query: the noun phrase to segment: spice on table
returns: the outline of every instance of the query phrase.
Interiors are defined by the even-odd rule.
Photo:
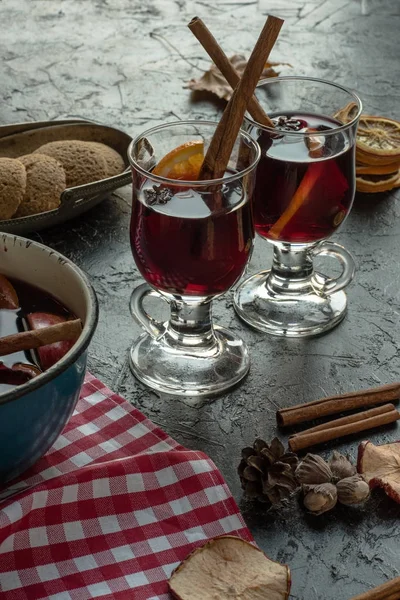
[[[335,449],[329,462],[329,466],[331,470],[333,477],[337,480],[346,478],[351,477],[356,474],[357,471],[356,466],[351,463],[349,459],[337,451]]]
[[[173,596],[179,600],[233,600],[239,598],[254,600],[265,598],[272,600],[287,600],[290,592],[291,580],[289,568],[268,558],[261,550],[243,539],[233,536],[220,536],[209,541],[189,555],[175,570],[172,574],[169,581],[169,589]]]
[[[264,440],[257,438],[252,447],[247,447],[242,450],[242,459],[238,467],[238,472],[245,495],[251,498],[257,498],[277,506],[284,499],[289,497],[299,487],[294,474],[298,463],[298,457],[293,453],[286,451],[281,442],[275,437],[269,445]]]
[[[305,508],[316,515],[320,515],[334,508],[337,502],[337,489],[335,485],[330,483],[324,483],[314,486],[310,486],[310,489],[305,494],[303,501]]]
[[[276,414],[278,425],[283,426],[289,426],[332,415],[353,410],[382,404],[396,400],[400,397],[400,383],[397,382],[392,384],[377,387],[324,398],[310,402],[278,410]]]
[[[369,487],[362,476],[356,473],[356,469],[346,457],[335,451],[328,464],[322,457],[308,453],[298,466],[295,472],[295,476],[302,488],[304,494],[303,503],[305,508],[314,514],[319,515],[333,509],[338,501],[344,505],[357,505],[367,500],[370,494]]]
[[[349,600],[399,600],[400,596],[400,576],[385,583],[362,594],[355,596]]]
[[[370,488],[381,487],[391,499],[400,504],[400,441],[376,446],[369,441],[365,441],[360,444],[358,451],[358,455],[357,470],[365,479],[368,483]]]
[[[391,403],[387,405],[331,421],[320,426],[303,431],[290,437],[288,442],[290,450],[294,452],[332,440],[338,439],[345,436],[364,431],[392,423],[400,419],[400,414]]]
[[[370,493],[369,484],[358,474],[345,478],[337,482],[336,486],[337,490],[338,499],[340,503],[348,506],[359,504],[364,501],[369,497]]]

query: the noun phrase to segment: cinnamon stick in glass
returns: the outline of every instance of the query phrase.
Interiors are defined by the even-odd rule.
[[[189,28],[198,40],[232,88],[234,90],[240,81],[240,77],[217,41],[205,24],[199,17],[194,17],[188,25]],[[273,123],[263,109],[254,95],[250,97],[248,104],[248,111],[254,120],[263,125],[270,127],[274,127]]]
[[[276,414],[278,425],[283,426],[289,426],[331,415],[371,406],[378,405],[393,401],[400,398],[400,383],[396,383],[377,387],[325,398],[310,402],[278,410]]]
[[[364,593],[352,598],[351,600],[399,600],[400,596],[400,576],[383,584]]]
[[[386,412],[382,412],[376,415],[342,425],[337,425],[336,420],[330,423],[331,427],[326,429],[310,432],[306,430],[300,435],[296,435],[289,438],[288,443],[289,447],[292,452],[297,452],[303,449],[343,437],[392,423],[400,419],[400,414],[396,409]]]
[[[19,351],[30,350],[58,342],[65,341],[72,341],[77,339],[81,333],[82,329],[81,319],[74,319],[62,323],[39,329],[22,332],[0,338],[0,356],[5,356]]]
[[[199,180],[208,180],[222,178],[224,175],[247,108],[270,52],[279,34],[283,21],[277,17],[269,16],[252,52],[243,74],[226,107],[212,138],[200,171]]]

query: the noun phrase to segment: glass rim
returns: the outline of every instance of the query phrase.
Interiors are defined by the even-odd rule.
[[[131,167],[147,178],[162,184],[181,186],[187,186],[193,188],[198,188],[213,185],[213,186],[230,183],[250,173],[257,165],[261,156],[261,149],[257,141],[253,139],[249,133],[240,128],[238,135],[245,139],[256,150],[256,156],[249,166],[232,175],[216,179],[204,180],[178,180],[156,175],[140,166],[132,155],[133,148],[139,141],[148,135],[161,131],[170,127],[177,127],[187,125],[195,125],[196,127],[204,125],[214,126],[216,128],[219,122],[206,120],[187,120],[183,121],[173,121],[156,126],[146,130],[134,138],[129,145],[127,152],[129,162]]]
[[[293,81],[311,81],[311,82],[324,84],[341,90],[351,96],[358,106],[358,110],[356,116],[348,123],[336,127],[328,131],[321,132],[321,135],[332,135],[338,132],[347,130],[352,127],[357,123],[361,116],[363,108],[362,102],[359,96],[353,91],[346,87],[328,80],[306,76],[285,76],[281,77],[273,77],[261,80],[257,85],[257,89],[267,85],[271,85],[278,82]],[[261,124],[246,114],[244,119],[248,122],[257,127],[269,132],[274,133],[278,132],[283,135],[290,135],[307,137],[317,135],[316,132],[302,132],[278,130],[274,128]]]

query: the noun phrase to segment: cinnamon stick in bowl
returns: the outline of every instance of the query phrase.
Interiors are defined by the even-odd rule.
[[[35,349],[44,346],[58,342],[65,341],[76,341],[82,332],[82,324],[80,319],[73,319],[62,323],[39,329],[22,332],[0,338],[0,356],[5,356],[20,351]]]

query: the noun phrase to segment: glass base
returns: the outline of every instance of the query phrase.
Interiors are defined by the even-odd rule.
[[[249,371],[250,361],[248,350],[243,340],[222,327],[214,326],[214,332],[217,343],[210,347],[189,349],[185,347],[181,352],[177,347],[171,348],[164,342],[163,338],[155,339],[146,333],[142,334],[132,347],[130,353],[130,366],[133,373],[140,381],[156,391],[179,396],[188,396],[201,397],[217,395],[231,388],[241,381]]]
[[[247,279],[237,288],[234,299],[234,306],[237,313],[245,322],[254,328],[277,336],[288,337],[309,337],[324,333],[338,325],[346,315],[347,307],[347,297],[343,290],[326,296],[320,296],[309,288],[307,293],[291,294],[277,291],[268,286],[268,278],[271,271],[264,271]],[[316,275],[321,282],[327,279],[321,274]]]

